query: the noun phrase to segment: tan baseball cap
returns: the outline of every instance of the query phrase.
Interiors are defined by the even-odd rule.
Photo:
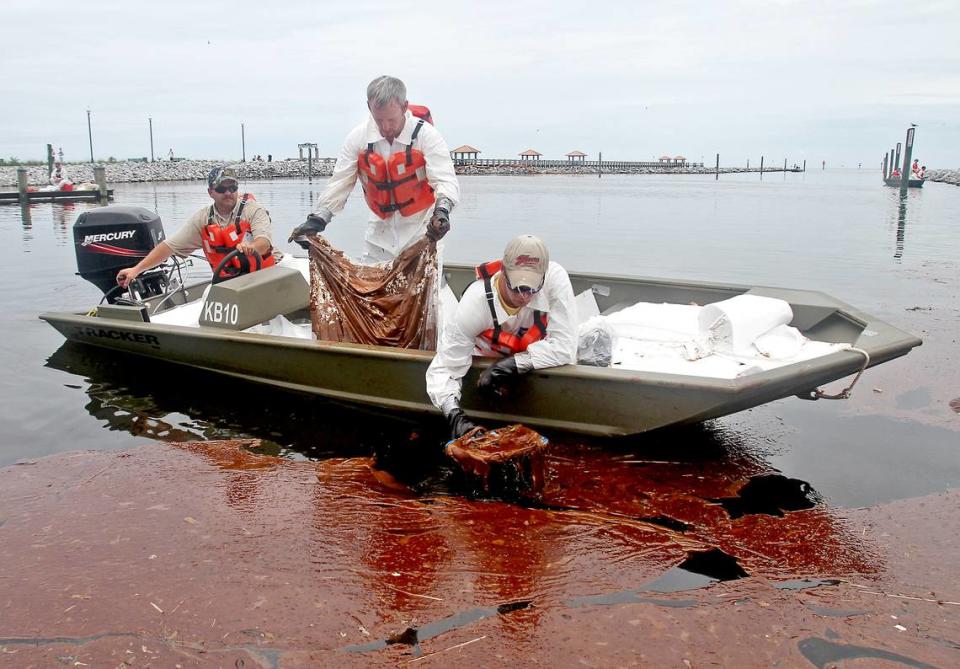
[[[545,244],[537,237],[530,235],[521,235],[508,242],[503,255],[503,267],[509,286],[514,289],[525,288],[532,290],[538,290],[542,287],[549,262],[549,255]]]

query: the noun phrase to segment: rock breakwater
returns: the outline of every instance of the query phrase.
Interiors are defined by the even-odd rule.
[[[227,163],[227,161],[207,160],[182,160],[178,161],[139,162],[125,161],[97,163],[105,167],[107,183],[153,182],[203,180],[213,167]],[[258,180],[278,178],[308,177],[308,162],[304,160],[284,160],[268,162],[256,161],[235,164],[242,180]],[[93,166],[89,164],[69,164],[64,167],[68,177],[76,183],[94,180]],[[28,167],[28,184],[36,186],[45,185],[48,181],[46,166]],[[0,172],[0,186],[17,186],[17,167],[1,167]],[[330,176],[334,163],[332,159],[313,161],[313,176]]]
[[[125,183],[204,180],[211,169],[226,162],[214,160],[180,160],[176,161],[141,162],[125,161],[98,163],[106,168],[107,184]],[[457,175],[496,175],[597,174],[596,165],[563,165],[509,164],[487,165],[466,164],[456,166]],[[235,164],[241,180],[260,180],[278,178],[304,178],[308,176],[308,161],[292,159],[272,162],[253,161]],[[713,174],[716,170],[712,167],[652,167],[629,165],[603,164],[603,174]],[[74,183],[93,182],[93,166],[89,164],[67,164],[66,174]],[[28,183],[33,186],[47,185],[48,181],[46,166],[28,167]],[[333,173],[334,159],[315,160],[312,166],[312,176],[325,177]],[[0,167],[0,187],[17,187],[17,167]],[[721,167],[720,173],[759,172],[759,168]],[[782,168],[765,168],[763,172],[783,172]]]
[[[935,170],[928,170],[926,176],[927,180],[931,181],[947,183],[958,186],[960,186],[960,169],[948,170],[950,169],[937,169]]]

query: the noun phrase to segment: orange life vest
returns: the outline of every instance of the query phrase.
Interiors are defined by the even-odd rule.
[[[412,115],[416,117],[424,120],[432,125],[434,124],[433,122],[432,115],[429,108],[423,105],[417,105],[409,104],[408,108]]]
[[[366,202],[373,213],[381,219],[387,219],[393,212],[398,212],[405,217],[425,210],[435,203],[434,191],[426,179],[426,161],[422,151],[412,147],[425,120],[419,119],[411,137],[411,142],[404,151],[392,154],[387,160],[374,151],[372,142],[358,157],[358,171]]]
[[[237,245],[251,229],[250,222],[242,218],[242,212],[247,201],[255,201],[254,195],[245,192],[242,197],[232,225],[221,226],[215,222],[215,205],[210,206],[207,222],[202,231],[202,247],[205,255],[212,268],[216,268],[226,255],[232,252]],[[255,254],[251,257],[245,254],[240,254],[233,258],[221,271],[221,278],[228,278],[275,265],[275,260],[271,251],[266,256],[260,257]]]
[[[477,278],[483,281],[487,303],[495,326],[477,335],[486,341],[490,348],[506,356],[526,351],[530,344],[545,338],[547,334],[548,316],[540,310],[534,310],[533,323],[529,328],[522,328],[515,333],[507,333],[502,331],[496,313],[492,281],[492,277],[502,269],[502,261],[498,260],[479,265],[476,269]]]

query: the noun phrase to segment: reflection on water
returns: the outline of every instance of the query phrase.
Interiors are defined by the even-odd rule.
[[[193,444],[189,447],[231,473],[225,486],[229,504],[255,507],[272,502],[259,488],[265,483],[261,470],[287,466],[266,453],[319,461],[322,484],[317,490],[315,528],[355,535],[364,549],[359,561],[389,608],[401,609],[419,604],[409,593],[432,590],[439,573],[467,569],[476,575],[475,585],[497,602],[543,595],[545,579],[560,559],[571,575],[598,553],[611,565],[661,563],[690,552],[718,549],[737,557],[749,572],[812,575],[871,572],[876,566],[806,483],[777,475],[740,436],[705,424],[616,441],[593,441],[567,435],[552,435],[543,500],[525,505],[471,500],[458,494],[457,478],[442,456],[443,425],[414,425],[400,418],[377,416],[310,397],[234,381],[226,394],[221,377],[187,369],[171,375],[168,366],[136,360],[136,371],[127,356],[66,343],[47,361],[49,366],[86,377],[87,411],[110,429],[155,437],[174,444],[194,439],[263,438],[256,455]],[[404,483],[386,485],[373,464]],[[384,575],[395,572],[407,575],[396,584]],[[330,487],[349,487],[331,497]]]
[[[899,198],[897,221],[895,251],[894,256],[899,262],[903,255],[905,240],[906,223],[907,213],[907,196],[902,194]]]
[[[579,508],[560,511],[492,501],[476,501],[449,494],[402,492],[380,485],[368,458],[329,458],[317,463],[297,463],[250,453],[230,443],[207,442],[182,445],[221,471],[211,484],[221,504],[270,523],[281,534],[293,519],[277,510],[279,485],[287,508],[308,509],[310,550],[320,575],[339,574],[328,596],[331,602],[372,598],[366,610],[378,620],[415,619],[420,622],[381,640],[347,647],[353,652],[370,652],[398,643],[414,646],[428,638],[493,616],[511,614],[503,633],[515,644],[534,637],[547,611],[636,601],[670,608],[717,602],[705,586],[754,575],[784,583],[787,589],[837,584],[827,577],[872,575],[884,566],[871,542],[825,505],[776,517],[752,513],[735,520],[707,497],[737,485],[730,468],[713,460],[704,468],[683,461],[651,471],[623,464],[625,458],[588,448],[560,447],[549,457],[554,483],[547,491],[548,503],[570,503],[569,484],[576,488]],[[683,532],[631,519],[652,510],[685,520],[688,528]],[[724,471],[713,475],[713,465]]]
[[[126,431],[137,436],[149,436],[172,442],[205,439],[256,438],[262,441],[262,452],[295,457],[317,458],[371,453],[372,444],[389,444],[408,439],[412,429],[419,426],[402,417],[380,417],[357,408],[343,406],[313,396],[275,390],[258,384],[112,351],[105,351],[82,345],[63,343],[47,361],[48,367],[84,377],[88,413],[103,421],[105,429]]]

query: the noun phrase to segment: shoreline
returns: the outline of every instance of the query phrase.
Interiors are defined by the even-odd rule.
[[[226,164],[236,165],[241,180],[259,180],[279,178],[308,178],[308,160],[291,159],[270,162],[250,161],[242,163],[214,160],[194,160],[160,161],[150,163],[127,161],[95,163],[106,168],[107,184],[179,181],[202,181],[213,167]],[[455,167],[457,175],[483,175],[514,176],[568,174],[598,174],[594,165],[574,165],[552,166],[513,164],[488,165],[460,164]],[[603,174],[714,174],[717,170],[712,167],[647,167],[631,165],[619,166],[612,160],[610,166],[604,163]],[[68,177],[75,183],[94,181],[92,164],[66,164],[65,169]],[[48,183],[47,166],[42,165],[27,167],[28,185],[41,186]],[[333,174],[334,158],[322,158],[313,162],[313,176],[325,178]],[[0,187],[17,187],[17,166],[0,166]],[[761,172],[759,168],[720,167],[719,173]],[[763,172],[783,172],[783,167],[764,167]]]

